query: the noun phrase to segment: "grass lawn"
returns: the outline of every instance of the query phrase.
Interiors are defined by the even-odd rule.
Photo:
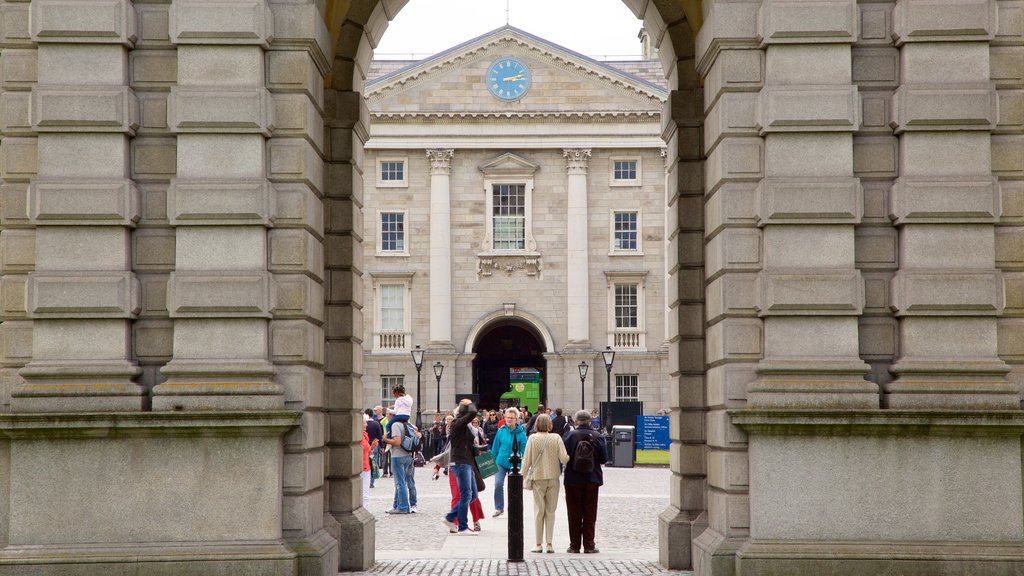
[[[636,455],[636,464],[655,465],[669,465],[669,451],[665,450],[637,450]]]

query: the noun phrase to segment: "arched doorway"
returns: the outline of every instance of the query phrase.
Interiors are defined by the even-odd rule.
[[[472,350],[476,355],[473,361],[473,392],[479,396],[480,408],[495,409],[500,408],[502,395],[511,390],[522,395],[512,404],[525,405],[534,410],[537,402],[543,403],[546,396],[546,364],[543,354],[545,350],[540,337],[527,325],[513,319],[492,324],[478,338]],[[536,374],[536,385],[533,381],[532,374]],[[530,392],[536,387],[536,397]]]

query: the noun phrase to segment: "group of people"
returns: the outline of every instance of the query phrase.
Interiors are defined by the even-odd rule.
[[[565,487],[571,553],[596,553],[595,532],[599,487],[604,483],[601,465],[607,462],[607,450],[596,413],[582,410],[569,419],[559,408],[553,411],[540,406],[532,413],[512,407],[500,412],[492,410],[478,413],[471,400],[464,398],[449,415],[436,414],[428,431],[419,431],[408,423],[414,401],[399,384],[391,391],[396,399],[394,407],[367,409],[364,417],[363,460],[363,505],[369,508],[369,489],[374,486],[373,468],[379,464],[383,474],[387,460],[395,481],[395,496],[388,514],[416,513],[415,452],[403,446],[402,438],[411,435],[423,438],[422,446],[433,465],[433,480],[447,473],[452,497],[450,509],[443,521],[453,535],[472,536],[479,534],[484,513],[479,498],[478,482],[482,481],[475,457],[490,450],[498,470],[494,478],[494,518],[505,513],[505,479],[513,468],[513,456],[519,457],[525,485],[533,491],[536,541],[533,553],[553,552],[553,531],[561,484]]]

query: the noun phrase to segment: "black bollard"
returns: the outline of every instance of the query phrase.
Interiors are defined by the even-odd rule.
[[[511,470],[507,476],[508,540],[508,562],[524,562],[523,531],[523,478],[520,472],[521,457],[518,455],[519,449],[518,441],[514,437],[512,448],[512,454],[510,458]]]

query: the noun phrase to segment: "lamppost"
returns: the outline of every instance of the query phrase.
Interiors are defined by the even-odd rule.
[[[585,409],[585,380],[589,367],[585,361],[583,361],[578,365],[578,369],[581,383],[581,404],[580,409],[583,410]]]
[[[437,387],[437,399],[436,412],[440,415],[440,389],[441,377],[444,369],[444,365],[438,361],[434,364],[433,369],[435,374]]]
[[[421,386],[421,369],[423,364],[424,352],[418,344],[411,352],[412,357],[415,365],[417,376],[417,385],[416,408],[417,415],[416,424],[418,428],[422,428],[421,405],[422,407]]]
[[[606,369],[607,375],[607,387],[606,402],[610,404],[611,400],[611,371],[614,360],[615,352],[610,346],[606,346],[606,349],[601,352]]]

